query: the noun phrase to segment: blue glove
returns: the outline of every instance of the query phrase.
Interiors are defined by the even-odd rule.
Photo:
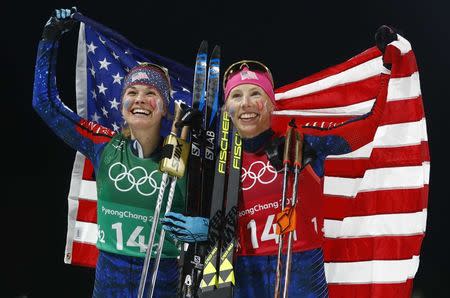
[[[66,32],[72,29],[76,21],[72,19],[72,15],[77,12],[76,6],[69,9],[56,9],[50,18],[45,25],[43,30],[42,39],[47,40],[52,40],[54,41],[58,39]]]
[[[199,217],[193,217],[185,216],[179,213],[172,212],[168,212],[163,219],[159,220],[162,224],[163,229],[171,233],[178,240],[184,242],[202,242],[207,240],[208,232],[209,221],[207,218]]]

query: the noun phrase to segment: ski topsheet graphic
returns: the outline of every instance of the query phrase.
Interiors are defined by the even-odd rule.
[[[214,175],[214,168],[216,156],[216,134],[219,110],[220,60],[220,47],[215,46],[212,52],[211,57],[208,62],[208,45],[204,40],[200,46],[197,56],[195,69],[193,101],[192,102],[192,109],[197,112],[198,117],[193,117],[190,122],[191,128],[191,152],[189,160],[188,185],[187,198],[187,214],[191,216],[198,216],[209,217],[213,187],[211,179]],[[195,243],[184,247],[181,258],[182,266],[180,280],[180,293],[182,297],[196,297],[202,274],[204,257],[206,250],[206,243]]]
[[[221,122],[219,140],[219,155],[216,161],[216,170],[214,180],[214,193],[211,207],[208,240],[208,246],[202,280],[200,286],[202,294],[199,297],[232,297],[235,284],[234,269],[234,258],[236,243],[236,227],[238,198],[239,194],[242,147],[242,142],[236,129],[234,128],[227,112],[223,111],[221,117]]]

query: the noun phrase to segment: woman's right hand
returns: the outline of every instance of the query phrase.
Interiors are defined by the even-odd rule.
[[[70,31],[73,27],[76,21],[72,18],[73,14],[77,12],[76,6],[69,9],[56,9],[45,25],[43,30],[42,39],[55,41],[59,39],[64,33]]]

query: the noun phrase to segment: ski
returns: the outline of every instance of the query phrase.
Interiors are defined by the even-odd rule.
[[[219,269],[217,285],[217,288],[214,292],[214,297],[222,298],[229,297],[229,298],[233,297],[233,289],[235,285],[234,268],[234,263],[236,247],[236,231],[238,207],[238,202],[240,186],[242,150],[242,141],[235,126],[233,127],[232,134],[231,148],[229,157],[228,178],[226,196],[226,204],[224,216],[222,240],[220,250]]]
[[[220,82],[219,78],[220,68],[220,47],[215,46],[211,55],[208,65],[207,87],[206,96],[200,96],[200,100],[196,108],[196,101],[193,101],[193,108],[201,112],[202,118],[198,136],[198,151],[200,154],[199,167],[190,167],[188,185],[188,193],[196,195],[188,195],[188,200],[194,200],[188,205],[192,207],[187,213],[192,216],[200,216],[207,217],[209,216],[213,186],[209,179],[213,176],[216,152],[216,138],[217,122],[219,106],[219,88]],[[182,277],[184,281],[181,292],[181,297],[197,297],[197,291],[200,283],[203,270],[203,262],[206,250],[206,243],[196,243],[193,245],[189,245],[185,253]],[[191,151],[191,157],[195,154]],[[198,154],[194,156],[198,160]]]
[[[199,125],[194,125],[190,128],[191,132],[191,149],[188,167],[188,177],[187,204],[187,215],[197,215],[199,208],[200,210],[201,196],[201,188],[193,181],[201,181],[202,168],[202,156],[201,158],[202,150],[201,146],[202,140],[202,127]],[[207,66],[207,57],[208,45],[206,41],[202,41],[197,55],[195,69],[193,89],[192,108],[200,111],[200,106],[204,106],[206,88]]]
[[[211,179],[214,175],[215,156],[216,151],[215,138],[217,126],[217,118],[219,102],[219,88],[220,82],[219,77],[220,67],[220,46],[215,46],[212,52],[208,65],[207,88],[205,106],[200,105],[199,108],[203,115],[202,156],[202,173],[200,210],[197,215],[204,217],[209,217],[211,205],[213,186]],[[194,257],[190,263],[194,265],[192,271],[192,291],[197,298],[204,267],[204,258],[206,253],[207,243],[196,243],[193,245],[194,253]]]
[[[221,117],[219,134],[219,153],[216,161],[214,182],[213,199],[211,205],[207,252],[204,264],[204,268],[202,280],[200,285],[201,293],[199,296],[202,298],[217,297],[221,298],[232,297],[235,283],[233,266],[236,241],[236,231],[237,209],[239,193],[242,147],[242,142],[236,129],[234,128],[227,112],[223,110]]]
[[[212,193],[213,189],[213,183],[211,183],[211,179],[214,175],[214,169],[216,157],[216,135],[219,110],[220,62],[220,47],[216,45],[213,50],[209,62],[206,104],[206,110],[204,113],[204,125],[205,129],[204,142],[204,157],[202,161],[202,169],[203,173],[202,178],[202,192],[201,211],[200,215],[204,217],[208,217],[210,213]]]
[[[201,196],[201,188],[198,184],[198,181],[202,181],[201,142],[201,124],[193,122],[190,128],[191,133],[190,138],[191,144],[191,148],[188,165],[187,181],[188,187],[186,197],[186,214],[190,216],[195,216],[200,208]],[[199,110],[200,104],[205,100],[207,68],[207,59],[208,45],[206,41],[202,41],[196,57],[193,88],[192,109]],[[192,265],[190,262],[194,257],[194,251],[186,242],[182,248],[180,256],[180,276],[179,280],[178,293],[180,297],[194,297],[191,292],[192,282]]]
[[[212,198],[209,225],[207,251],[204,263],[204,267],[202,279],[200,286],[202,297],[213,297],[213,293],[212,291],[216,289],[218,280],[218,269],[220,265],[219,261],[221,238],[221,231],[223,220],[223,211],[225,192],[226,191],[227,165],[229,147],[230,119],[228,113],[224,110],[221,114],[218,142],[219,148],[218,156],[216,160],[214,180],[213,194]]]

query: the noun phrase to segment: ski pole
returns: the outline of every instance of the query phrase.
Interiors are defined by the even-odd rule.
[[[160,235],[157,249],[156,256],[152,272],[152,277],[151,286],[149,292],[148,297],[152,298],[155,289],[156,283],[157,274],[159,266],[163,248],[165,237],[165,231],[166,230],[162,229]],[[183,177],[185,167],[183,167],[182,171],[178,171],[176,176],[172,177],[170,187],[166,208],[165,213],[166,214],[170,212],[175,192],[175,189],[178,176]],[[183,127],[180,139],[185,141],[187,137],[188,130],[187,126]],[[187,148],[185,151],[188,152],[188,148],[187,146],[182,149]],[[174,125],[176,122],[174,119]],[[183,156],[183,153],[180,155]]]
[[[138,297],[141,298],[143,297],[148,270],[149,263],[150,263],[152,248],[154,243],[154,239],[156,234],[157,225],[159,220],[159,216],[163,198],[167,182],[168,177],[168,173],[163,173],[159,191],[156,205],[154,213],[152,225],[149,237],[150,238],[145,257],[141,277],[138,292]]]
[[[295,144],[294,173],[294,179],[292,195],[291,210],[294,214],[294,216],[290,215],[290,219],[296,220],[295,211],[296,206],[297,202],[298,186],[298,179],[302,164],[302,150],[303,140],[301,135],[295,128],[294,132]],[[292,263],[292,253],[293,237],[295,230],[294,231],[290,231],[288,235],[288,241],[286,262],[285,277],[283,293],[283,298],[288,298],[288,288],[290,280],[290,275]]]
[[[176,137],[177,131],[175,124],[179,119],[181,111],[179,102],[176,102],[175,107],[175,119],[174,119],[171,132],[164,142],[162,153],[163,157],[160,163],[160,169],[163,173],[160,187],[153,217],[153,220],[149,237],[149,242],[146,253],[143,266],[138,292],[138,298],[142,298],[144,293],[146,280],[147,278],[149,264],[151,259],[151,255],[156,234],[157,227],[159,220],[160,211],[169,174],[172,176],[176,176],[178,170],[182,169],[183,174],[185,165],[180,161],[183,150],[183,142]],[[164,148],[172,148],[172,150],[168,149],[165,150]],[[179,158],[171,158],[176,156]]]
[[[286,194],[288,180],[289,166],[291,161],[290,158],[290,152],[291,140],[292,132],[293,128],[290,123],[286,133],[286,137],[283,158],[284,169],[283,171],[284,173],[282,191],[282,202],[281,210],[285,209],[287,199]],[[282,257],[283,239],[283,235],[281,232],[278,236],[278,245],[277,266],[274,297],[278,298],[280,294],[282,264]]]
[[[163,228],[161,231],[157,249],[156,254],[156,256],[152,271],[152,278],[149,293],[147,297],[152,298],[156,284],[157,273],[159,268],[160,259],[161,259],[162,250],[165,238],[165,231]],[[175,190],[177,178],[172,178],[172,179],[169,192],[169,196],[166,208],[166,214],[171,211],[170,210]]]

